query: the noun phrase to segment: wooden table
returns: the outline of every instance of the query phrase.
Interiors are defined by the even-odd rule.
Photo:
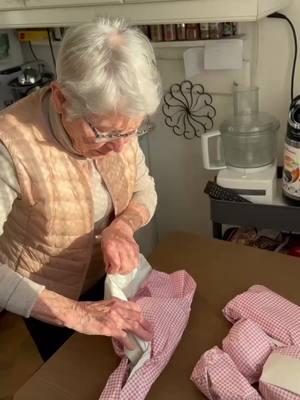
[[[215,345],[220,345],[230,326],[223,317],[221,311],[225,304],[237,294],[248,289],[253,284],[265,285],[294,302],[300,305],[300,263],[298,259],[282,255],[185,233],[176,233],[171,235],[159,245],[150,258],[153,267],[168,272],[184,268],[194,277],[198,286],[194,299],[189,324],[175,353],[168,365],[154,384],[147,398],[151,400],[168,399],[177,400],[196,400],[205,399],[189,379],[194,366],[203,352]],[[119,360],[114,353],[109,339],[102,337],[92,337],[76,334],[16,393],[14,400],[97,400],[110,374],[118,364]]]

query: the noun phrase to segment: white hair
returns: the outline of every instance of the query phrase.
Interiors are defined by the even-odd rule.
[[[151,115],[155,112],[159,105],[161,98],[161,81],[156,65],[156,61],[153,49],[147,37],[138,29],[131,27],[122,19],[99,18],[95,21],[82,24],[76,27],[69,28],[64,36],[57,60],[57,79],[66,97],[70,99],[68,113],[71,118],[84,116],[92,113],[100,115],[113,112],[117,112],[127,116]]]

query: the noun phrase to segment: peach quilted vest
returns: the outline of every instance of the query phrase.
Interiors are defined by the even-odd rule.
[[[94,238],[94,223],[91,181],[91,166],[90,161],[68,153],[53,139],[47,119],[42,110],[42,99],[48,89],[41,90],[19,101],[0,114],[0,139],[9,151],[14,163],[21,191],[21,199],[16,199],[4,227],[4,231],[0,239],[0,262],[4,263],[22,275],[44,285],[49,289],[68,297],[77,299],[82,291],[92,254]],[[112,197],[115,215],[122,213],[132,198],[136,173],[137,141],[132,141],[126,145],[122,153],[103,156],[96,161],[96,165]]]

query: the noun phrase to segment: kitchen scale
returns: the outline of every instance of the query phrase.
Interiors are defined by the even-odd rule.
[[[258,87],[243,89],[234,86],[233,94],[234,114],[222,123],[220,131],[208,132],[201,136],[203,163],[205,168],[209,170],[218,170],[216,181],[218,185],[224,188],[232,189],[239,195],[254,203],[271,204],[275,200],[277,184],[277,166],[276,162],[277,140],[277,132],[280,125],[278,119],[267,113],[259,112],[258,101]],[[211,162],[213,150],[212,144],[216,144],[215,160]]]

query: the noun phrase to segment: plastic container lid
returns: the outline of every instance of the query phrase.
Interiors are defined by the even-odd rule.
[[[280,128],[280,123],[278,119],[267,113],[259,112],[259,113],[239,115],[234,115],[223,122],[220,128],[222,133],[248,134],[256,134],[263,133],[267,131],[272,131],[275,133]]]

